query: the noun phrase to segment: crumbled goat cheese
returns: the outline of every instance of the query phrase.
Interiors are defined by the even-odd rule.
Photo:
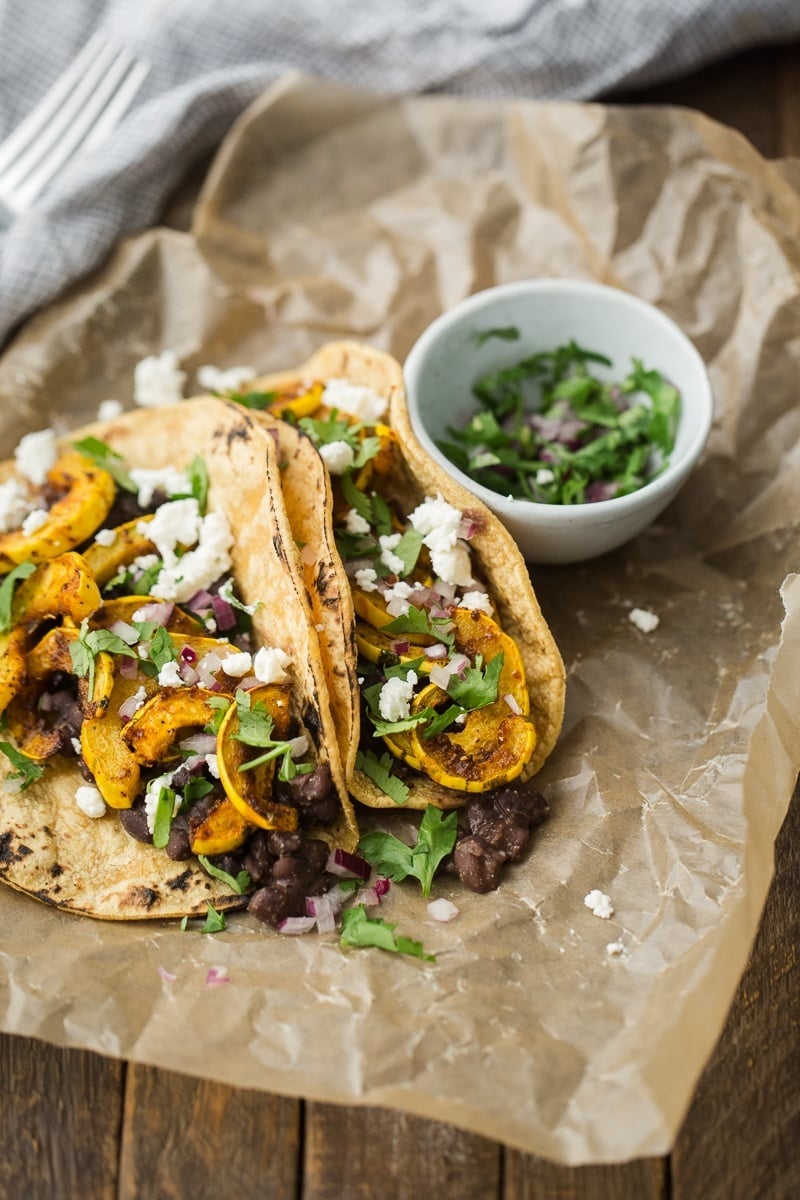
[[[610,897],[598,889],[593,889],[584,898],[584,903],[592,912],[596,916],[602,919],[609,919],[614,913],[614,908]]]
[[[197,373],[197,380],[200,388],[213,392],[238,392],[255,378],[257,372],[252,367],[244,366],[235,366],[223,369],[211,364],[199,366]]]
[[[147,699],[147,693],[143,685],[141,686],[131,698],[129,703],[130,709],[134,712],[143,706]]]
[[[81,743],[79,738],[75,737],[71,737],[70,741],[72,748],[76,755],[80,755],[82,751]]]
[[[418,585],[413,586],[404,581],[400,580],[393,585],[387,586],[384,592],[384,597],[387,601],[398,600],[407,600]]]
[[[31,501],[26,491],[17,479],[12,477],[0,485],[0,532],[6,533],[19,529],[24,520],[31,510]]]
[[[158,490],[169,496],[191,494],[191,482],[186,473],[171,466],[164,468],[153,469],[143,468],[131,468],[128,473],[138,489],[137,501],[141,507],[146,508],[151,504],[154,495]]]
[[[39,488],[45,484],[49,472],[56,462],[58,454],[56,434],[52,428],[24,435],[15,450],[16,467],[20,475]]]
[[[289,655],[279,648],[263,647],[257,651],[253,661],[253,672],[258,680],[263,683],[275,683],[282,682],[286,677],[286,669],[290,666],[292,661]]]
[[[222,667],[225,673],[231,677],[241,677],[248,673],[252,667],[252,657],[250,653],[244,651],[236,654],[231,654],[224,658],[222,662]]]
[[[104,816],[106,811],[106,805],[99,790],[93,786],[87,785],[78,787],[75,794],[75,801],[78,808],[87,816],[94,819]]]
[[[371,592],[377,590],[377,573],[374,568],[369,567],[357,569],[354,576],[356,584],[362,591]]]
[[[214,779],[219,779],[220,777],[218,762],[216,753],[208,753],[205,757],[205,761],[208,771]]]
[[[354,509],[349,509],[345,516],[344,524],[347,531],[353,534],[367,534],[370,530],[369,522],[364,518]]]
[[[232,564],[230,554],[233,538],[227,518],[222,511],[211,512],[204,517],[200,516],[198,502],[194,499],[167,502],[159,508],[151,522],[139,522],[136,529],[154,543],[163,561],[163,566],[153,586],[153,593],[163,599],[184,602],[190,599],[196,592],[206,588],[229,571]],[[187,551],[179,559],[175,551],[178,545],[196,547]]]
[[[105,547],[109,547],[114,544],[117,539],[117,531],[112,528],[105,528],[98,530],[95,534],[95,542],[100,545]]]
[[[388,400],[377,394],[372,388],[353,384],[346,379],[335,378],[328,381],[322,396],[322,404],[355,417],[366,424],[374,424],[384,416],[388,406]]]
[[[479,591],[469,591],[464,593],[458,602],[459,607],[482,611],[490,615],[492,614],[492,606],[491,601],[487,593]]]
[[[545,485],[553,482],[555,478],[554,472],[548,468],[540,468],[536,473],[534,477],[534,482],[539,485]]]
[[[607,954],[611,957],[619,957],[625,954],[625,944],[621,941],[616,941],[607,944],[606,949]]]
[[[428,548],[434,572],[444,581],[465,588],[474,582],[472,578],[469,551],[465,542],[459,539],[458,534],[462,519],[461,512],[442,498],[441,493],[435,498],[428,497],[409,516],[409,522],[422,536],[423,544]]]
[[[319,447],[319,452],[329,472],[333,475],[343,475],[353,464],[355,456],[353,448],[347,442],[339,440],[324,444]]]
[[[101,402],[98,408],[97,417],[98,421],[110,421],[115,419],[121,415],[123,411],[123,406],[121,402],[115,399],[108,399]]]
[[[133,558],[132,566],[144,572],[159,563],[159,557],[155,554],[147,554]]]
[[[184,681],[180,674],[178,663],[175,661],[168,661],[161,666],[158,675],[158,683],[160,687],[173,688],[184,686]]]
[[[389,535],[381,535],[379,538],[379,543],[381,550],[380,559],[390,571],[399,574],[405,570],[405,564],[403,559],[393,553],[394,550],[401,540],[401,534],[396,533]]]
[[[149,833],[153,833],[156,812],[161,788],[172,788],[173,773],[166,773],[149,781],[145,792],[144,803]],[[172,816],[176,816],[183,802],[182,793],[176,792]]]
[[[654,631],[660,623],[660,619],[656,614],[649,610],[638,608],[634,608],[628,614],[629,620],[642,632],[646,634]]]
[[[49,516],[49,512],[45,509],[38,508],[31,511],[22,523],[22,531],[25,536],[30,536],[47,523]]]
[[[147,357],[137,363],[134,369],[134,399],[136,404],[142,407],[159,407],[179,402],[183,397],[183,387],[186,380],[186,373],[179,369],[177,355],[172,350],[164,350],[160,355]]]
[[[413,671],[409,671],[406,680],[396,676],[388,679],[381,690],[379,697],[379,711],[382,718],[389,723],[402,720],[410,716],[410,705],[413,693],[413,688],[417,681],[417,674]]]

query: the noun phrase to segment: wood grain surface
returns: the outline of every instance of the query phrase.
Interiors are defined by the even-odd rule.
[[[776,848],[777,872],[755,946],[719,1044],[704,1073],[671,1157],[600,1167],[563,1168],[442,1124],[384,1110],[306,1103],[230,1087],[0,1034],[0,1200],[94,1200],[173,1197],[285,1200],[613,1200],[794,1200],[800,1193],[800,999],[797,960],[800,937],[800,797],[796,794]],[[743,131],[766,157],[800,155],[800,45],[754,50],[708,68],[691,77],[648,90],[609,97],[614,103],[676,103],[694,107]],[[173,211],[187,211],[179,195]]]

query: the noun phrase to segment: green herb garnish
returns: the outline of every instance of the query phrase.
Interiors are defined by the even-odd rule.
[[[434,875],[438,867],[454,847],[457,835],[457,815],[455,811],[445,814],[435,806],[427,806],[420,824],[417,841],[413,847],[409,847],[393,835],[377,831],[365,834],[359,842],[358,852],[382,874],[398,882],[410,876],[417,878],[421,883],[423,895],[428,897]]]
[[[388,751],[379,758],[373,751],[364,751],[358,750],[356,758],[356,767],[375,783],[378,788],[398,805],[404,804],[409,794],[409,788],[401,779],[392,773],[392,768],[394,760]]]
[[[30,576],[37,569],[35,564],[31,562],[25,562],[15,567],[4,579],[0,587],[0,633],[8,632],[13,624],[12,611],[14,592],[16,584]]]
[[[278,393],[271,392],[247,391],[249,392],[234,392],[224,393],[226,398],[242,406],[250,409],[262,411],[269,408],[275,401]]]
[[[241,772],[251,770],[267,762],[278,758],[282,759],[278,774],[280,781],[288,782],[299,774],[310,774],[314,769],[312,764],[296,763],[292,756],[292,742],[285,740],[275,740],[272,736],[274,721],[261,700],[252,707],[250,694],[242,689],[237,689],[235,696],[239,726],[238,732],[231,735],[233,739],[251,747],[265,748],[265,753],[243,763],[237,768]]]
[[[342,913],[341,945],[353,947],[375,947],[389,952],[409,955],[428,961],[435,961],[435,955],[426,954],[422,943],[403,936],[397,936],[394,932],[396,925],[379,918],[369,918],[362,904],[358,904]]]
[[[0,751],[16,769],[6,777],[11,780],[22,780],[19,791],[24,791],[33,783],[39,780],[43,774],[45,768],[15,748],[10,742],[0,741]]]
[[[228,873],[212,864],[206,856],[198,854],[198,860],[205,871],[210,875],[225,883],[237,894],[241,895],[245,893],[251,884],[251,877],[246,870],[239,871],[235,878]]]
[[[168,844],[175,807],[176,794],[173,789],[162,785],[159,790],[158,798],[155,807],[153,819],[153,845],[157,848],[164,848]]]
[[[128,657],[137,658],[136,653],[117,635],[106,629],[88,630],[88,618],[84,618],[81,624],[78,638],[70,643],[70,654],[75,675],[87,678],[88,694],[91,699],[94,693],[95,661],[97,654],[104,652]]]
[[[131,493],[137,493],[138,489],[125,468],[123,457],[98,438],[91,436],[73,443],[74,448],[81,454],[109,473],[120,488]]]

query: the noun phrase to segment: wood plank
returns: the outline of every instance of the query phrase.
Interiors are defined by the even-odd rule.
[[[668,1169],[666,1160],[657,1158],[636,1160],[629,1163],[596,1166],[590,1165],[571,1168],[559,1166],[546,1160],[508,1149],[505,1159],[505,1182],[503,1200],[669,1200]]]
[[[58,1048],[36,1040],[4,1035],[0,1035],[0,1196],[30,1200],[112,1200],[116,1195],[119,1131],[121,1120],[125,1064],[85,1051]]]
[[[446,1124],[378,1108],[365,1108],[308,1103],[306,1107],[304,1174],[302,1200],[376,1200],[418,1200],[436,1196],[437,1200],[495,1200],[500,1194],[501,1149],[497,1144]]]
[[[673,1200],[792,1200],[800,1194],[800,990],[798,986],[798,946],[800,942],[800,794],[798,790],[778,840],[776,851],[776,874],[751,958],[721,1039],[703,1075],[672,1156]]]
[[[125,1098],[118,1195],[120,1200],[144,1197],[190,1197],[194,1200],[218,1200],[222,1197],[264,1196],[274,1200],[295,1200],[297,1193],[300,1134],[300,1101],[257,1092],[242,1090],[145,1066],[129,1066]]]
[[[677,105],[696,109],[740,131],[767,157],[776,157],[781,153],[780,142],[781,125],[778,113],[778,51],[773,47],[763,47],[738,54],[707,66],[680,79],[635,90],[626,89],[610,93],[604,100],[613,103],[657,104]]]

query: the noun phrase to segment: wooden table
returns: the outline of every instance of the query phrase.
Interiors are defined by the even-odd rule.
[[[800,797],[797,793],[777,844],[777,874],[753,951],[723,1033],[670,1157],[600,1167],[562,1168],[442,1124],[377,1109],[340,1107],[245,1091],[22,1038],[0,1035],[0,1196],[1,1200],[121,1197],[264,1198],[268,1200],[422,1200],[786,1200],[800,1196],[800,980],[795,969],[800,933]],[[765,156],[800,155],[800,45],[749,52],[674,83],[612,98],[623,103],[676,103],[698,108],[744,132]]]

